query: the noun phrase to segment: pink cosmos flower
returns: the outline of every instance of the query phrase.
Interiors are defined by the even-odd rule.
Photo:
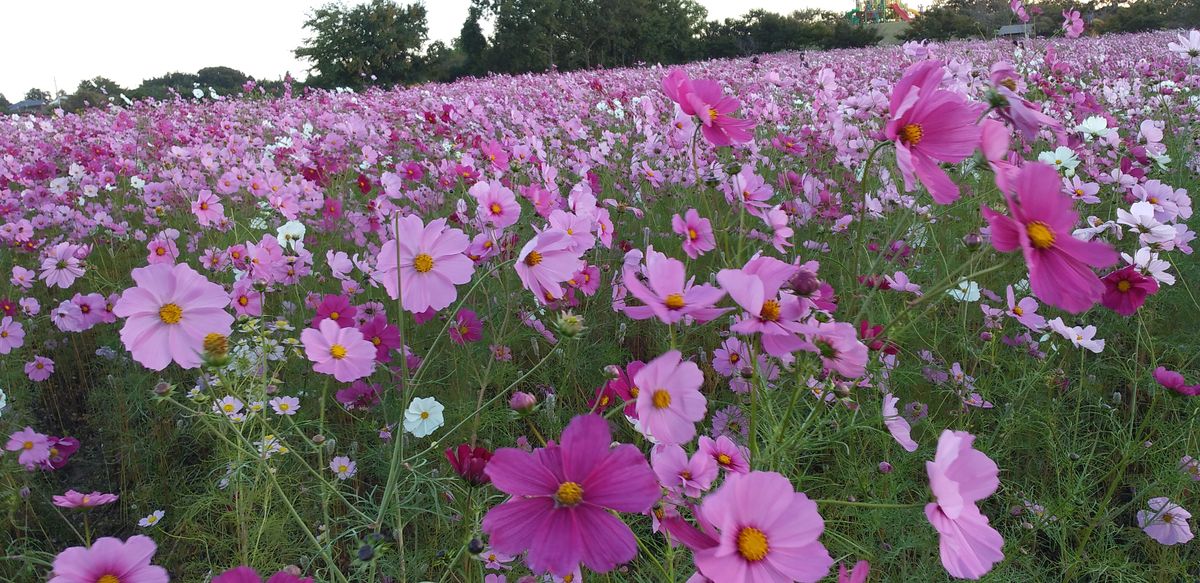
[[[1102,280],[1106,289],[1101,297],[1101,304],[1123,316],[1128,317],[1137,311],[1143,304],[1148,296],[1156,293],[1159,288],[1158,283],[1152,278],[1142,275],[1133,264],[1107,274]]]
[[[1008,314],[1016,319],[1023,325],[1035,331],[1045,328],[1047,322],[1044,316],[1036,313],[1039,305],[1035,299],[1031,297],[1022,298],[1018,303],[1015,299],[1015,295],[1013,287],[1009,285],[1006,291]]]
[[[769,199],[774,195],[773,190],[763,177],[755,173],[752,165],[747,164],[742,166],[741,170],[736,174],[730,177],[730,182],[724,187],[727,201],[731,204],[740,204],[747,208],[752,214],[760,215],[763,209],[770,208]]]
[[[25,332],[21,323],[15,321],[9,316],[5,316],[0,322],[0,355],[9,354],[13,349],[20,348],[24,343]]]
[[[452,341],[460,345],[480,340],[482,336],[482,324],[475,312],[469,309],[463,309],[456,314],[454,322],[449,331],[449,335]]]
[[[693,551],[695,563],[700,573],[714,582],[790,583],[794,581],[813,583],[825,577],[834,561],[819,540],[825,526],[816,504],[803,493],[795,492],[787,478],[778,473],[756,471],[745,474],[728,474],[722,487],[706,498],[697,512],[697,519],[706,531],[699,531],[677,518],[663,520],[663,525]]]
[[[999,485],[997,465],[990,458],[972,447],[974,437],[967,432],[945,430],[939,438],[935,459],[925,463],[935,501],[925,506],[925,515],[940,535],[940,551],[942,564],[951,576],[969,579],[977,579],[989,571],[995,563],[1003,559],[1002,547],[1004,539],[989,524],[987,517],[981,514],[976,503],[995,492]]]
[[[33,360],[25,363],[24,368],[24,372],[31,381],[40,382],[47,380],[53,373],[55,369],[54,361],[46,357],[35,355]]]
[[[229,335],[234,318],[223,309],[231,302],[229,296],[220,286],[209,281],[185,263],[175,265],[158,264],[132,270],[132,276],[137,286],[126,289],[113,308],[114,314],[127,319],[119,334],[123,343],[137,361],[148,369],[161,370],[173,361],[184,369],[199,367],[205,337],[211,334]]]
[[[494,228],[501,229],[515,224],[519,218],[521,209],[513,191],[495,180],[487,182],[478,182],[470,188],[469,193],[477,201],[476,215]]]
[[[1186,543],[1193,538],[1188,521],[1191,516],[1189,512],[1165,497],[1155,497],[1148,501],[1149,510],[1138,510],[1137,515],[1138,526],[1151,538],[1163,545],[1173,545]]]
[[[224,218],[224,208],[220,201],[219,197],[209,190],[205,189],[201,190],[196,200],[191,203],[191,211],[196,217],[198,222],[201,226],[206,227],[220,223]]]
[[[47,461],[50,455],[50,444],[47,436],[37,432],[28,426],[11,434],[5,446],[6,451],[20,452],[17,462],[31,470],[36,466]]]
[[[229,570],[213,578],[211,583],[263,583],[263,580],[255,570],[246,566],[240,566]],[[301,578],[285,571],[279,571],[267,579],[265,583],[313,583],[313,578]]]
[[[1050,129],[1056,136],[1060,143],[1065,142],[1062,124],[1042,112],[1040,106],[1026,100],[1017,93],[1021,79],[1010,63],[1002,61],[993,64],[990,70],[990,78],[993,85],[993,90],[999,97],[998,104],[995,110],[1001,117],[1009,121],[1023,136],[1029,142],[1036,141],[1038,134],[1042,127]]]
[[[143,535],[135,535],[123,542],[119,539],[110,537],[99,538],[89,547],[71,547],[58,554],[53,563],[53,575],[48,583],[109,583],[113,581],[121,583],[169,583],[170,577],[164,568],[150,564],[157,547],[152,539]]]
[[[918,444],[910,437],[911,427],[907,419],[901,416],[897,407],[899,398],[889,393],[884,395],[882,412],[885,425],[895,440],[908,452],[916,451]]]
[[[59,287],[65,289],[69,288],[77,278],[82,276],[84,272],[80,258],[76,256],[80,247],[64,242],[56,245],[48,251],[41,264],[41,271],[38,277],[45,282],[48,287]]]
[[[718,474],[718,467],[713,459],[705,453],[698,451],[689,458],[683,448],[678,445],[657,446],[652,452],[651,465],[661,485],[669,491],[686,496],[696,498],[709,489]]]
[[[853,325],[842,322],[820,322],[809,329],[807,339],[799,348],[818,354],[826,371],[834,371],[848,379],[858,378],[866,374],[866,365],[869,355],[867,346],[860,341]]]
[[[231,304],[236,314],[240,316],[244,315],[253,317],[262,316],[262,294],[254,288],[253,282],[248,278],[243,278],[235,283],[230,294]]]
[[[1066,37],[1071,39],[1078,38],[1082,33],[1084,29],[1084,23],[1078,10],[1064,10],[1062,13],[1064,20],[1062,27]]]
[[[647,284],[643,284],[636,269],[626,263],[623,280],[630,294],[646,305],[640,306],[624,306],[624,312],[631,318],[639,320],[656,317],[664,323],[673,324],[688,316],[699,322],[707,322],[725,312],[729,308],[715,308],[715,304],[725,296],[725,290],[706,284],[695,285],[694,278],[686,280],[685,267],[683,263],[649,247],[645,256],[645,272]]]
[[[705,79],[690,80],[684,70],[677,68],[671,70],[661,83],[665,94],[676,103],[685,114],[697,117],[702,125],[700,129],[705,139],[716,147],[749,142],[753,139],[754,122],[730,117],[740,106],[740,102],[735,98],[724,95],[720,86],[716,81]]]
[[[382,243],[377,262],[377,269],[371,277],[383,284],[390,298],[394,300],[402,298],[403,309],[415,314],[430,310],[441,310],[455,301],[457,295],[455,286],[470,281],[475,265],[464,253],[471,242],[460,229],[447,228],[445,219],[435,219],[426,226],[419,216],[410,215],[397,219],[396,235],[400,239],[398,245],[395,238]],[[396,254],[399,246],[399,262]]]
[[[864,560],[860,560],[853,566],[851,571],[847,572],[844,564],[840,564],[837,583],[866,583],[869,573],[870,567],[868,561]]]
[[[719,373],[725,376],[738,375],[750,358],[749,347],[736,337],[732,336],[723,341],[721,345],[713,351],[712,367]]]
[[[749,452],[745,447],[737,445],[731,438],[725,435],[721,435],[714,439],[708,436],[701,436],[698,441],[698,452],[711,457],[718,467],[728,472],[743,474],[749,472]]]
[[[318,329],[308,328],[302,332],[301,337],[307,358],[314,363],[313,369],[317,372],[333,375],[339,382],[351,382],[368,376],[373,373],[375,366],[376,346],[365,339],[360,331],[354,328],[343,328],[333,321],[327,319],[320,322]]]
[[[532,292],[539,302],[545,304],[559,299],[563,296],[562,283],[567,281],[577,272],[584,268],[585,263],[580,257],[582,252],[574,249],[574,242],[569,234],[561,229],[548,229],[540,233],[524,245],[517,258],[515,269],[525,288]]]
[[[979,106],[970,104],[961,94],[939,89],[945,73],[941,61],[923,60],[909,67],[893,89],[890,105],[890,118],[885,129],[886,138],[895,142],[898,165],[905,180],[906,190],[912,190],[914,175],[923,183],[938,204],[947,204],[959,198],[959,188],[939,166],[939,162],[957,163],[972,155],[980,140],[980,127],[975,123],[980,113]]]
[[[355,326],[356,322],[354,317],[357,312],[357,308],[351,304],[350,299],[342,295],[325,294],[316,309],[316,313],[310,326],[317,327],[321,321],[328,319],[333,321],[343,328]]]
[[[484,470],[496,488],[512,496],[508,501],[490,509],[482,521],[482,530],[490,536],[490,544],[501,553],[517,555],[527,551],[526,564],[534,573],[547,572],[561,576],[569,574],[581,563],[596,572],[605,572],[632,559],[637,553],[636,541],[631,529],[608,511],[644,513],[659,499],[660,491],[654,474],[638,449],[625,443],[611,448],[612,438],[607,422],[596,414],[575,417],[563,432],[561,442],[529,452],[514,448],[503,448],[496,451]]]
[[[1015,181],[1016,198],[1006,196],[1011,216],[1002,215],[984,206],[980,207],[991,228],[991,243],[1000,252],[1022,251],[1029,269],[1029,278],[1032,292],[1041,300],[1073,313],[1079,313],[1089,308],[1100,299],[1104,291],[1104,285],[1089,267],[1104,267],[1115,263],[1118,257],[1115,251],[1103,242],[1077,240],[1071,234],[1079,218],[1072,206],[1071,198],[1063,194],[1058,186],[1060,180],[1057,172],[1050,166],[1040,163],[1028,163],[1020,169]]]
[[[1153,372],[1153,376],[1157,383],[1166,388],[1187,396],[1196,396],[1200,395],[1200,383],[1193,385],[1187,385],[1184,376],[1178,372],[1169,370],[1163,366],[1159,366]]]
[[[53,471],[61,468],[65,466],[72,455],[77,452],[80,447],[80,443],[78,439],[71,437],[66,437],[48,436],[47,441],[49,448],[48,458],[39,465],[43,469]]]
[[[54,505],[65,508],[89,508],[97,506],[109,504],[117,500],[118,496],[114,494],[103,493],[94,491],[88,494],[81,493],[74,490],[69,490],[62,495],[56,495],[52,497]]]
[[[811,307],[808,302],[782,289],[797,271],[797,267],[774,258],[762,256],[752,259],[741,269],[724,269],[717,274],[717,280],[744,312],[730,328],[731,332],[742,334],[759,334],[763,349],[768,353],[790,363],[794,358],[791,353],[805,346],[805,342],[797,334],[808,329],[799,321],[807,317]]]
[[[700,217],[697,209],[689,209],[682,218],[677,214],[673,216],[672,221],[673,232],[684,237],[683,250],[692,260],[712,250],[715,249],[715,240],[710,219]]]
[[[695,363],[683,360],[679,351],[671,350],[647,363],[633,377],[634,385],[640,389],[637,394],[636,409],[643,433],[650,435],[658,443],[665,445],[687,443],[696,435],[695,423],[703,419],[706,411],[706,399],[700,391],[703,380],[703,374]]]

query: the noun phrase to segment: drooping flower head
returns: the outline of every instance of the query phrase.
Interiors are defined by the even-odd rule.
[[[909,67],[893,89],[890,104],[890,118],[885,129],[886,138],[895,142],[898,165],[904,178],[907,190],[912,190],[914,176],[924,184],[937,204],[947,204],[959,198],[959,188],[939,166],[939,162],[957,163],[972,155],[980,140],[980,128],[976,122],[980,112],[980,106],[971,104],[960,94],[940,88],[945,72],[941,62],[933,60],[923,60]]]
[[[683,69],[675,68],[662,80],[662,89],[669,98],[676,103],[685,114],[695,116],[701,124],[700,130],[705,139],[715,146],[724,146],[749,142],[753,139],[754,122],[748,120],[734,118],[730,116],[740,107],[740,101],[736,98],[724,95],[720,86],[716,81],[708,79],[690,79]]]
[[[1041,163],[1029,163],[1021,168],[1013,185],[1017,195],[1006,197],[1011,216],[1000,214],[983,205],[982,211],[989,224],[992,246],[1000,252],[1022,251],[1028,267],[1031,290],[1041,300],[1073,313],[1082,312],[1100,300],[1105,286],[1090,268],[1109,266],[1117,261],[1117,253],[1104,242],[1078,240],[1071,235],[1079,217],[1072,207],[1072,199],[1059,189],[1060,178],[1053,168]]]
[[[925,510],[927,518],[940,535],[940,552],[942,564],[950,575],[961,578],[976,579],[987,573],[995,563],[1003,559],[1002,547],[1003,539],[979,510],[976,503],[995,492],[999,485],[998,466],[983,453],[973,448],[974,436],[968,433],[946,429],[939,438],[935,459],[925,463],[935,501],[926,505]]]
[[[495,452],[485,470],[495,487],[511,496],[509,500],[489,510],[482,523],[482,530],[489,535],[491,545],[500,552],[515,555],[527,552],[526,563],[534,573],[548,572],[559,577],[569,575],[581,564],[594,571],[603,573],[634,558],[638,548],[633,532],[618,518],[609,512],[645,513],[658,500],[660,492],[655,476],[641,453],[634,446],[626,444],[611,447],[612,437],[606,421],[595,414],[575,417],[563,432],[561,442],[529,452],[514,448],[503,448]]]

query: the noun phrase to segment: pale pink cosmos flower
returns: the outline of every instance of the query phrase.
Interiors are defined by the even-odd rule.
[[[669,491],[689,497],[696,498],[709,489],[718,474],[718,467],[711,457],[702,452],[698,451],[689,457],[680,445],[659,445],[651,451],[651,465],[661,485]]]
[[[293,396],[278,396],[271,399],[268,403],[277,415],[291,416],[295,415],[300,406],[299,399]]]
[[[12,317],[8,316],[4,316],[0,323],[0,355],[9,354],[13,349],[20,348],[24,343],[25,332],[21,323],[14,321]]]
[[[712,366],[719,373],[725,376],[729,376],[740,373],[746,362],[750,362],[749,347],[736,337],[730,336],[717,348],[713,352]]]
[[[633,376],[633,385],[639,388],[636,398],[636,410],[642,431],[652,437],[657,443],[669,445],[689,442],[696,435],[695,423],[703,419],[706,411],[707,401],[699,389],[703,383],[703,374],[695,363],[682,360],[681,352],[672,349],[647,363]]]
[[[441,310],[454,302],[457,296],[456,287],[471,280],[475,265],[465,254],[470,241],[461,230],[446,227],[446,219],[435,219],[427,225],[418,216],[410,215],[396,220],[393,230],[394,238],[383,242],[378,257],[376,271],[371,275],[374,280],[383,284],[391,300],[402,299],[402,308],[415,314],[431,310]]]
[[[170,577],[164,568],[149,564],[157,548],[152,539],[143,535],[135,535],[124,541],[110,537],[100,537],[89,547],[79,546],[65,549],[54,559],[52,576],[47,583],[110,583],[114,581],[121,583],[169,583]]]
[[[32,469],[38,465],[49,460],[50,454],[50,442],[47,435],[39,433],[27,425],[23,430],[17,431],[11,434],[5,446],[6,451],[20,452],[17,461],[28,469]]]
[[[81,277],[84,273],[81,261],[77,256],[80,247],[64,242],[56,245],[47,253],[41,264],[41,271],[38,278],[45,281],[48,287],[59,287],[65,289],[70,287],[77,278]]]
[[[329,465],[330,469],[334,472],[338,480],[346,480],[354,476],[357,468],[356,463],[346,456],[336,456],[331,459]]]
[[[570,237],[570,249],[581,254],[593,248],[595,244],[595,238],[590,231],[594,226],[591,215],[581,214],[559,210],[554,210],[548,217],[549,228],[562,230]]]
[[[1024,297],[1018,303],[1015,299],[1015,295],[1013,286],[1009,285],[1006,290],[1007,304],[1008,308],[1007,313],[1023,325],[1033,330],[1040,330],[1046,327],[1046,321],[1045,317],[1037,313],[1039,306],[1038,302],[1032,297]]]
[[[701,218],[696,209],[689,209],[682,218],[679,214],[673,215],[672,222],[673,232],[684,237],[682,248],[689,258],[695,259],[711,250],[715,249],[715,240],[710,219]]]
[[[705,284],[694,285],[694,278],[686,279],[685,267],[683,263],[649,247],[645,256],[645,268],[646,284],[643,284],[636,269],[628,265],[625,266],[623,280],[630,294],[646,305],[640,306],[625,306],[624,311],[629,317],[639,320],[656,317],[664,323],[673,324],[688,316],[699,322],[708,322],[729,309],[713,307],[726,293],[720,288]]]
[[[969,579],[977,579],[988,572],[1004,556],[1002,552],[1003,540],[999,533],[989,525],[988,518],[978,511],[977,502],[993,494],[999,486],[998,469],[995,463],[983,453],[973,448],[974,436],[966,432],[945,430],[939,438],[935,459],[925,463],[935,501],[926,505],[925,510],[927,518],[940,535],[941,562],[951,576]]]
[[[515,269],[525,288],[532,292],[540,303],[547,303],[560,299],[563,294],[562,284],[585,267],[585,263],[580,257],[582,252],[575,250],[571,236],[563,229],[548,229],[538,234],[523,247],[517,258]]]
[[[1155,497],[1148,501],[1149,510],[1138,510],[1137,515],[1138,526],[1151,538],[1163,545],[1175,545],[1189,542],[1193,537],[1188,520],[1191,516],[1188,511],[1164,497]]]
[[[55,369],[54,361],[46,357],[35,355],[32,361],[26,362],[24,366],[24,371],[29,379],[36,382],[41,382],[47,380],[53,373]]]
[[[12,285],[17,286],[23,289],[30,289],[37,276],[35,272],[21,266],[13,266],[10,281]]]
[[[205,338],[212,334],[229,336],[234,318],[224,310],[231,300],[222,287],[209,281],[185,263],[175,265],[158,264],[132,270],[132,276],[137,286],[126,289],[113,307],[113,313],[127,319],[120,333],[122,341],[135,360],[151,370],[162,370],[173,361],[184,369],[199,367]]]
[[[899,398],[890,393],[883,396],[882,413],[885,425],[895,440],[908,452],[913,452],[918,448],[918,444],[911,437],[911,427],[907,419],[900,415],[897,405]]]
[[[468,192],[476,201],[476,215],[494,228],[502,229],[516,223],[519,218],[521,209],[512,190],[497,181],[493,180],[488,182],[478,182],[470,188]]]
[[[201,226],[206,227],[220,223],[224,216],[224,209],[219,197],[210,190],[205,189],[200,191],[196,200],[191,203],[191,211],[196,217],[198,222]]]
[[[742,269],[725,269],[717,273],[717,280],[744,312],[731,327],[729,331],[741,334],[760,334],[760,342],[767,353],[788,362],[795,360],[791,353],[805,346],[805,341],[797,335],[809,328],[799,321],[807,317],[811,309],[809,303],[782,289],[796,272],[798,267],[771,257],[760,256],[750,260]]]
[[[808,328],[807,339],[799,348],[818,354],[826,371],[834,371],[846,378],[852,379],[864,376],[869,355],[867,346],[858,340],[856,331],[853,325],[843,322],[818,322],[816,325]]]
[[[1095,338],[1098,329],[1093,325],[1069,327],[1063,322],[1062,318],[1056,318],[1048,322],[1048,326],[1052,330],[1071,342],[1076,348],[1083,348],[1098,354],[1103,351],[1105,344],[1105,340]]]
[[[87,494],[73,490],[69,490],[62,495],[58,495],[52,496],[52,500],[55,506],[66,508],[89,508],[102,505],[110,504],[118,499],[117,495],[95,491]]]
[[[302,332],[301,337],[307,358],[314,363],[313,369],[317,372],[333,375],[339,382],[352,382],[368,376],[373,373],[375,366],[376,347],[370,342],[366,340],[358,329],[351,327],[343,328],[331,319],[324,319],[319,324],[319,329],[307,328]]]
[[[1178,42],[1172,42],[1168,44],[1168,49],[1180,58],[1190,62],[1192,65],[1200,65],[1200,30],[1193,29],[1185,36],[1181,33],[1177,35]]]
[[[898,271],[891,275],[884,275],[884,279],[889,285],[889,289],[900,292],[907,292],[919,296],[923,295],[920,285],[912,282],[904,271]]]
[[[724,186],[727,201],[731,204],[740,204],[744,206],[754,214],[760,213],[762,209],[770,208],[769,200],[774,194],[773,189],[766,183],[765,179],[754,172],[754,167],[745,164],[738,173],[730,177],[730,182]]]

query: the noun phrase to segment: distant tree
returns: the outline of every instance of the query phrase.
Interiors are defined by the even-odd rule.
[[[92,79],[81,81],[74,92],[65,99],[62,105],[63,109],[69,111],[77,111],[92,106],[100,106],[107,105],[111,99],[115,98],[125,91],[115,82],[104,77],[96,77]]]
[[[196,75],[199,84],[206,89],[211,87],[220,95],[232,95],[241,91],[243,85],[250,78],[245,73],[233,68],[221,66],[201,68]]]
[[[425,53],[421,58],[419,63],[424,79],[443,82],[452,80],[461,74],[464,68],[466,58],[463,52],[440,41],[434,41],[427,49]]]
[[[48,102],[51,100],[51,96],[49,92],[36,88],[31,88],[26,93],[23,100],[36,100],[44,102]]]
[[[0,94],[0,114],[5,113],[11,104],[6,97],[2,94]]]
[[[415,80],[419,74],[420,49],[427,39],[426,8],[418,3],[402,6],[391,0],[373,0],[368,4],[348,8],[337,4],[328,4],[315,10],[303,26],[314,35],[293,52],[297,57],[309,61],[314,75],[309,83],[325,87],[343,86],[358,87],[369,84],[390,85]]]
[[[840,20],[833,25],[828,37],[823,41],[823,48],[829,49],[840,48],[861,48],[877,44],[883,37],[873,29],[860,24],[853,24],[845,20]]]
[[[478,75],[485,71],[486,64],[485,60],[488,47],[488,42],[482,31],[480,21],[483,9],[474,3],[469,9],[467,18],[464,22],[459,36],[456,40],[456,48],[463,54],[463,63],[458,74],[471,75]]]
[[[162,100],[171,98],[173,93],[188,97],[199,82],[199,78],[196,74],[173,72],[162,76],[144,80],[132,93],[134,98],[152,98]]]

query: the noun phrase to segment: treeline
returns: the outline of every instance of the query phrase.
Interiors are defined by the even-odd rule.
[[[1133,32],[1179,28],[1193,28],[1200,25],[1200,0],[1139,0],[1132,2],[1124,0],[1051,0],[1042,2],[1025,2],[1031,23],[1039,34],[1054,34],[1060,29],[1063,10],[1078,10],[1087,25],[1085,34]],[[937,0],[912,21],[903,38],[911,40],[946,40],[960,38],[989,38],[1002,26],[1019,23],[1013,14],[1008,0]]]
[[[474,0],[457,38],[447,44],[437,40],[427,46],[426,9],[420,4],[401,5],[391,0],[375,0],[352,8],[332,3],[315,10],[305,24],[311,36],[294,54],[312,64],[309,84],[326,87],[405,84],[430,80],[445,81],[492,72],[509,73],[634,65],[638,63],[677,63],[714,57],[731,57],[786,50],[870,46],[881,39],[872,29],[848,23],[840,14],[818,10],[798,11],[786,16],[756,9],[739,18],[708,20],[706,9],[694,0]]]

